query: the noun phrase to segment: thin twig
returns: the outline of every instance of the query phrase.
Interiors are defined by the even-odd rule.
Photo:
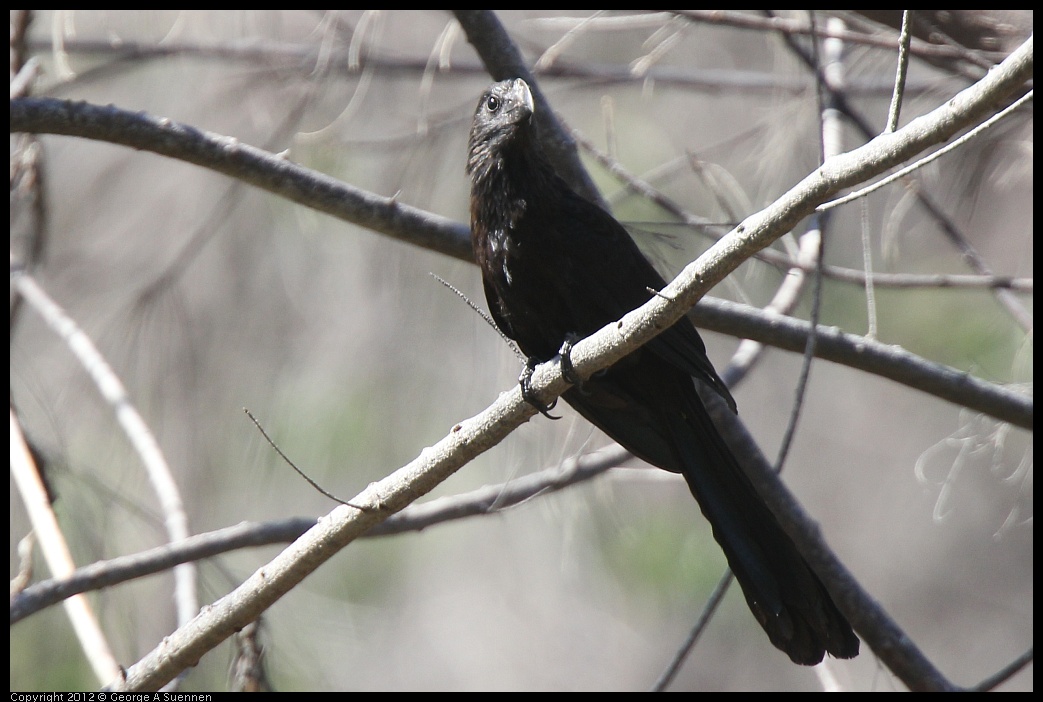
[[[822,204],[815,209],[820,212],[824,212],[846,203],[865,196],[891,183],[912,173],[980,135],[1004,119],[1012,115],[1029,102],[1033,100],[1033,90],[1029,90],[1027,93],[965,134],[925,157],[868,186],[841,197]]]
[[[309,476],[301,469],[282,451],[265,430],[249,409],[244,407],[243,410],[268,443],[284,461],[288,465],[310,485],[318,492],[334,502],[361,510],[374,509],[368,506],[360,505],[339,498],[328,491]]]
[[[903,17],[899,40],[898,56],[893,96],[890,104],[886,129],[887,132],[894,132],[897,128],[905,90],[910,55],[909,50],[911,39],[911,22],[912,10],[903,10]]]
[[[140,459],[160,504],[168,537],[173,543],[191,535],[187,516],[179,489],[164,455],[150,428],[138,411],[121,381],[90,338],[79,326],[47,293],[28,273],[20,272],[12,275],[12,282],[22,296],[59,336],[74,355],[95,384],[100,394],[112,408],[118,422]],[[199,608],[196,586],[196,572],[193,564],[184,564],[175,569],[175,587],[178,621],[183,625],[195,616]]]

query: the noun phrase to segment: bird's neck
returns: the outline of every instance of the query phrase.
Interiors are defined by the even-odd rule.
[[[547,197],[555,179],[553,170],[539,146],[529,140],[516,140],[499,150],[495,157],[488,159],[481,169],[472,173],[472,222],[482,222],[489,231],[509,232],[531,207]]]

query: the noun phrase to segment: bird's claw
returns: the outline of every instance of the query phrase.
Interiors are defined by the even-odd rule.
[[[531,388],[531,380],[535,367],[541,362],[535,357],[529,357],[523,370],[519,378],[519,383],[522,396],[525,401],[546,417],[553,420],[557,420],[562,417],[549,414],[551,410],[554,408],[557,402],[557,397],[549,404],[544,404],[536,397]]]
[[[559,362],[560,368],[563,378],[571,384],[582,394],[589,394],[584,388],[584,379],[576,372],[571,359],[571,353],[574,343],[581,338],[577,335],[573,333],[569,333],[566,337],[559,351]]]
[[[535,367],[541,362],[535,357],[529,357],[519,379],[519,383],[523,399],[545,416],[553,420],[562,418],[549,413],[557,405],[557,397],[549,404],[544,404],[536,397],[531,388],[531,380]],[[584,388],[584,380],[576,371],[571,360],[571,353],[574,343],[582,337],[570,332],[566,337],[559,351],[559,365],[563,378],[583,394],[587,394]]]

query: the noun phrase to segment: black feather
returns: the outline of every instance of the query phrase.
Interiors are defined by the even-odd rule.
[[[643,256],[625,229],[609,213],[578,195],[552,168],[540,147],[533,117],[534,105],[527,83],[518,79],[493,84],[480,99],[470,135],[467,171],[471,179],[471,220],[474,255],[480,267],[490,311],[497,325],[529,356],[541,361],[553,359],[566,338],[587,336],[646,302],[665,282]],[[711,364],[696,328],[684,317],[645,346],[562,396],[582,415],[638,457],[665,470],[683,474],[721,546],[752,611],[773,644],[801,664],[818,664],[826,652],[841,659],[857,656],[859,641],[823,586],[757,494],[714,425],[697,392],[695,382],[711,387],[735,410],[735,401]]]

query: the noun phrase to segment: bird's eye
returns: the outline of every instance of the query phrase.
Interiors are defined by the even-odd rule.
[[[501,102],[499,98],[492,95],[487,98],[486,107],[489,112],[495,112],[501,107]]]

